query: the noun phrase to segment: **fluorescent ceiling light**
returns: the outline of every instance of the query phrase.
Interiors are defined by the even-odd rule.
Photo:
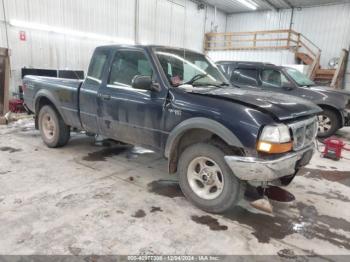
[[[38,30],[40,31],[51,32],[66,35],[74,37],[88,38],[98,40],[102,40],[108,42],[118,43],[129,44],[134,44],[134,41],[129,39],[120,38],[112,37],[106,35],[102,35],[93,33],[79,31],[67,29],[66,28],[56,27],[43,24],[33,23],[23,21],[15,20],[10,20],[9,22],[11,26],[28,29]]]
[[[251,2],[247,0],[234,0],[249,8],[253,10],[256,10],[257,8],[256,4],[254,4]]]

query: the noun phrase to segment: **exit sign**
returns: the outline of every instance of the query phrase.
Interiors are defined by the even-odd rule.
[[[26,32],[24,31],[20,31],[19,34],[19,39],[22,41],[26,41]]]

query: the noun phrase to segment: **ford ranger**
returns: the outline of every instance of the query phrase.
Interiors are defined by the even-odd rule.
[[[339,129],[350,124],[350,92],[348,91],[318,86],[305,75],[293,68],[292,68],[257,62],[247,62],[221,61],[216,63],[225,75],[230,80],[233,85],[242,89],[250,89],[264,92],[268,91],[282,93],[306,99],[320,106],[324,110],[318,116],[318,137],[323,138],[331,136]]]
[[[236,204],[240,197],[241,190],[247,182],[253,185],[267,185],[271,183],[282,185],[289,184],[302,166],[308,164],[312,156],[317,129],[316,115],[322,110],[313,103],[294,97],[281,94],[257,92],[232,88],[218,68],[203,54],[187,50],[158,46],[132,46],[117,45],[98,47],[94,52],[85,81],[33,76],[25,76],[24,81],[24,100],[26,105],[35,115],[35,121],[47,146],[52,148],[64,146],[68,142],[71,129],[83,130],[125,143],[146,147],[163,154],[168,161],[169,173],[178,173],[180,186],[185,196],[193,203],[204,210],[215,213],[224,212]]]

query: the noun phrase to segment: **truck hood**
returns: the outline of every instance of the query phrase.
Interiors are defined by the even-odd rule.
[[[350,97],[350,91],[345,90],[335,89],[330,87],[320,86],[312,86],[308,88],[311,90],[316,91],[320,91],[328,93],[335,94],[346,95]]]
[[[342,90],[331,88],[320,86],[313,86],[309,87],[298,87],[303,90],[302,93],[302,97],[308,100],[310,100],[316,103],[317,104],[327,104],[335,107],[336,108],[341,109],[345,108],[350,101],[350,92],[346,90]]]
[[[246,105],[250,107],[255,108],[274,116],[276,118],[281,121],[292,119],[299,117],[313,115],[322,112],[322,109],[313,103],[306,100],[291,96],[287,95],[269,92],[259,91],[243,90],[236,88],[230,87],[225,88],[219,88],[208,91],[208,89],[204,90],[203,89],[193,90],[193,93],[220,98],[227,99],[234,102]]]

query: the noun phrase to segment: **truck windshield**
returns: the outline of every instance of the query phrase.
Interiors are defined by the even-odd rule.
[[[306,75],[297,70],[293,68],[286,68],[286,73],[300,86],[314,86],[315,84],[314,82],[309,79]]]
[[[170,84],[175,87],[187,84],[194,86],[216,86],[218,87],[228,85],[225,78],[221,73],[217,67],[203,55],[201,54],[185,50],[179,50],[167,48],[157,48],[155,52],[164,72],[167,77]]]

